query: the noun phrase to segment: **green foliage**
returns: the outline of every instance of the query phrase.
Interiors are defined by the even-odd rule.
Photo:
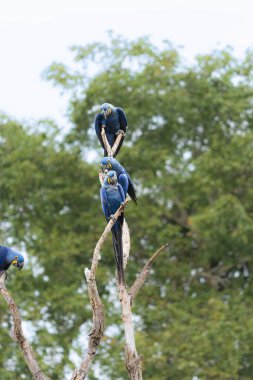
[[[247,52],[243,61],[235,58],[230,48],[197,57],[193,65],[186,67],[177,49],[167,42],[159,49],[147,38],[129,41],[111,34],[108,44],[93,44],[83,47],[73,46],[76,64],[74,69],[55,63],[45,71],[45,77],[70,94],[69,115],[73,126],[64,140],[59,142],[60,131],[49,123],[46,131],[27,129],[10,120],[3,119],[0,125],[0,162],[1,167],[0,190],[1,236],[4,243],[11,238],[16,247],[25,248],[28,253],[26,268],[22,273],[11,273],[8,284],[23,311],[24,319],[31,322],[34,329],[34,344],[45,359],[44,364],[53,379],[63,379],[63,370],[71,368],[70,347],[80,356],[85,345],[79,343],[80,326],[90,327],[91,313],[83,277],[83,267],[89,265],[94,246],[105,224],[100,208],[97,163],[87,165],[84,152],[96,149],[100,158],[102,152],[93,129],[93,121],[98,105],[106,101],[125,108],[129,123],[126,139],[118,158],[128,170],[138,188],[138,206],[129,203],[126,210],[126,216],[131,232],[131,255],[127,272],[127,280],[130,285],[137,273],[154,250],[167,241],[170,249],[159,257],[147,282],[136,300],[134,307],[136,323],[138,352],[143,355],[144,378],[152,380],[227,379],[249,380],[252,376],[253,366],[252,270],[253,262],[251,253],[253,220],[252,197],[253,188],[252,153],[253,140],[252,85],[253,61],[251,51]],[[119,309],[111,278],[115,269],[110,241],[103,250],[98,273],[99,286],[107,311],[107,330],[97,357],[102,373],[113,380],[128,379],[123,363],[124,339],[120,324]],[[6,328],[9,322],[4,303],[0,303],[1,313],[1,341],[2,349],[0,377],[6,379],[22,374],[28,379],[24,365],[6,334]],[[15,356],[17,361],[14,369],[4,370],[10,356]],[[102,378],[93,372],[91,379]],[[82,343],[87,338],[82,334]]]

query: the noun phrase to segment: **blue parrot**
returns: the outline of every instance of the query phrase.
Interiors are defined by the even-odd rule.
[[[24,262],[24,257],[19,253],[15,251],[8,247],[0,245],[0,273],[6,271],[10,266],[12,264],[20,270],[23,268]]]
[[[113,105],[108,103],[101,104],[101,113],[97,114],[95,117],[94,123],[97,136],[100,142],[100,143],[104,150],[104,156],[108,156],[108,152],[107,152],[102,139],[101,135],[102,125],[105,125],[105,133],[109,144],[112,148],[120,130],[122,130],[125,134],[127,126],[127,119],[125,114],[122,108],[118,107],[114,107]],[[114,155],[116,156],[120,149],[124,139],[124,135]]]
[[[110,157],[105,157],[100,161],[101,169],[104,172],[111,170],[115,171],[116,172],[119,183],[122,187],[126,198],[127,193],[128,193],[131,199],[137,204],[137,199],[134,186],[132,181],[128,173],[124,167],[114,158]]]
[[[107,221],[107,222],[112,218],[119,207],[125,201],[125,197],[124,192],[121,186],[117,180],[117,175],[115,171],[109,171],[105,177],[103,186],[101,187],[100,194],[102,209]],[[115,256],[117,268],[119,283],[124,282],[123,254],[122,229],[124,218],[124,212],[119,217],[115,223],[112,228],[112,237]]]

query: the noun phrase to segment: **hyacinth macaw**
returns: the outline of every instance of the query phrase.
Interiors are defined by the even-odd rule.
[[[24,257],[19,253],[15,251],[8,247],[0,245],[0,273],[7,270],[10,266],[12,264],[20,270],[23,268],[24,262]]]
[[[100,194],[102,209],[108,223],[120,206],[125,200],[124,192],[121,186],[117,180],[117,175],[115,171],[110,171],[105,175],[103,187],[101,187]],[[112,237],[115,256],[119,283],[124,282],[123,253],[122,230],[124,219],[124,213],[121,214],[112,228]]]
[[[108,103],[101,104],[101,112],[95,116],[94,124],[97,136],[104,150],[104,156],[108,156],[108,152],[107,152],[102,139],[101,133],[103,125],[105,127],[105,133],[109,144],[112,148],[120,130],[126,132],[127,125],[127,121],[126,116],[122,108],[118,107],[114,107],[113,105]],[[120,149],[124,139],[124,135],[114,155],[116,156]]]
[[[128,192],[131,199],[137,204],[137,199],[135,189],[132,181],[128,173],[124,167],[114,158],[110,157],[105,157],[101,160],[100,164],[102,172],[106,173],[107,171],[112,170],[116,172],[119,183],[122,187],[126,198]]]

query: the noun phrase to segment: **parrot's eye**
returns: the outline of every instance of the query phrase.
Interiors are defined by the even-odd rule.
[[[15,256],[15,259],[18,259],[18,256]]]

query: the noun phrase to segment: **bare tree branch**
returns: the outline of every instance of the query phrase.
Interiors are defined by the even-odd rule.
[[[105,126],[102,126],[101,131],[101,136],[106,150],[108,154],[108,157],[113,157],[113,153],[111,147],[108,142],[107,138],[106,137],[105,130]]]
[[[0,277],[0,292],[7,303],[13,320],[13,327],[10,335],[13,340],[19,345],[21,349],[26,362],[32,375],[34,379],[39,380],[51,380],[45,375],[44,375],[37,361],[35,354],[26,338],[23,333],[22,324],[20,313],[13,299],[5,287],[6,274],[2,273]]]
[[[119,146],[121,141],[125,135],[124,131],[120,130],[114,143],[112,149],[112,155],[114,156]]]
[[[101,249],[108,236],[110,232],[112,227],[120,215],[123,211],[126,204],[127,204],[127,199],[124,204],[120,206],[114,215],[114,219],[111,219],[108,223],[94,250],[92,262],[91,270],[85,269],[85,274],[88,285],[88,290],[93,311],[93,327],[90,333],[89,332],[88,347],[85,356],[81,364],[80,368],[75,370],[72,376],[71,380],[81,380],[85,379],[90,369],[91,364],[94,357],[97,351],[98,346],[100,342],[104,332],[104,322],[105,318],[104,314],[103,305],[99,295],[96,283],[95,277],[99,259]]]
[[[165,244],[156,251],[148,261],[130,289],[128,293],[124,283],[118,283],[119,298],[121,303],[122,311],[122,318],[124,329],[126,343],[125,346],[125,364],[129,374],[131,380],[142,380],[141,358],[138,354],[136,347],[134,333],[134,328],[131,309],[133,300],[139,290],[144,283],[149,273],[151,266],[160,253],[166,248],[168,244]]]
[[[123,265],[124,269],[126,268],[129,256],[130,248],[131,244],[130,239],[130,235],[128,225],[125,219],[124,220],[122,231],[123,252]]]
[[[102,126],[101,131],[101,136],[105,147],[108,154],[108,157],[114,157],[114,155],[119,146],[121,141],[125,135],[125,133],[121,130],[120,130],[114,143],[113,147],[110,146],[107,139],[105,131],[105,126]]]
[[[131,304],[131,296],[127,293],[126,287],[124,283],[118,283],[119,298],[121,303],[122,311],[122,319],[124,328],[125,340],[126,341],[125,346],[125,364],[129,374],[131,380],[142,380],[141,356],[138,355],[135,342],[133,321],[132,317]]]
[[[146,279],[149,274],[150,269],[153,263],[159,254],[163,251],[164,251],[168,244],[165,244],[159,248],[152,256],[148,261],[143,268],[141,272],[136,279],[134,283],[130,289],[129,293],[131,296],[133,301],[135,297],[139,290],[146,280]]]

